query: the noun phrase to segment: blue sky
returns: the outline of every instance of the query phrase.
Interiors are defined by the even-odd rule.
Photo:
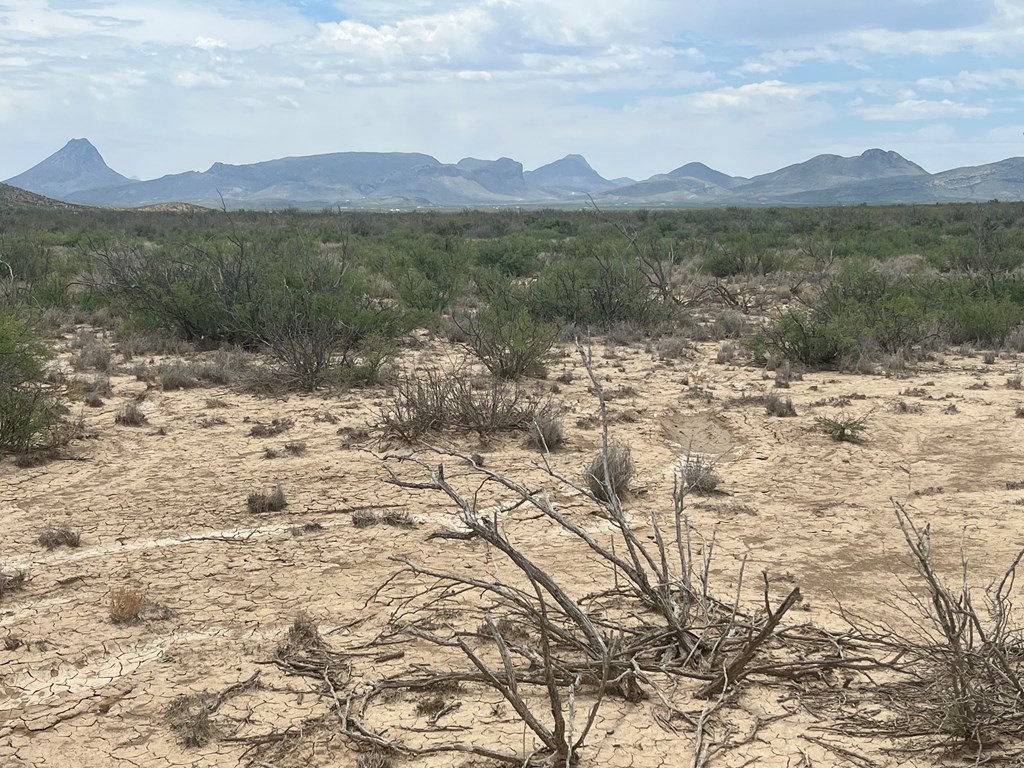
[[[530,169],[573,152],[583,154],[603,176],[645,178],[696,160],[734,175],[755,175],[826,152],[848,155],[873,147],[895,150],[932,172],[1024,155],[1024,0],[715,0],[404,0],[0,0],[0,179],[18,174],[74,138],[89,137],[116,171],[143,178],[208,167],[214,162],[240,163],[334,151],[418,151],[452,163],[464,157],[514,157]]]

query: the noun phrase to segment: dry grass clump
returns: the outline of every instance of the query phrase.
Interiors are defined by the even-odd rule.
[[[351,518],[353,526],[360,529],[371,527],[377,525],[380,521],[376,513],[371,509],[362,509],[353,512]]]
[[[199,387],[200,382],[195,373],[195,365],[179,360],[160,364],[157,369],[157,373],[160,384],[164,391],[174,391]]]
[[[630,446],[619,444],[610,444],[606,450],[599,451],[584,474],[584,480],[588,489],[598,499],[609,503],[613,498],[620,498],[628,492],[629,485],[636,470],[631,455]]]
[[[131,587],[121,587],[111,592],[109,615],[112,622],[116,624],[122,624],[137,621],[145,602],[144,594],[138,589]]]
[[[393,527],[405,529],[411,529],[417,526],[416,522],[414,521],[407,510],[386,510],[379,520],[384,524]]]
[[[529,394],[521,386],[491,377],[475,387],[463,372],[428,371],[398,378],[393,397],[380,414],[380,424],[389,434],[412,443],[430,432],[463,431],[476,432],[482,436],[503,431],[529,429],[543,406],[539,398]]]
[[[733,309],[724,309],[716,315],[711,325],[711,333],[716,340],[728,339],[741,339],[747,330],[747,319],[741,311]]]
[[[908,403],[903,400],[898,400],[893,405],[894,412],[901,414],[920,414],[924,412],[924,407],[918,403]]]
[[[359,754],[356,761],[356,768],[393,768],[393,763],[391,756],[387,753],[378,748],[373,748],[371,751]]]
[[[209,694],[178,695],[168,706],[165,717],[167,724],[175,734],[179,743],[186,748],[197,748],[205,746],[216,737],[216,729],[210,717]]]
[[[78,351],[71,357],[70,364],[75,371],[96,370],[105,372],[110,370],[113,354],[106,342],[91,332],[83,330],[79,332],[71,342],[71,348]]]
[[[690,455],[680,465],[680,480],[685,490],[692,493],[703,494],[713,493],[721,483],[721,479],[712,460],[706,457],[698,455]]]
[[[724,341],[717,352],[716,362],[720,364],[725,364],[733,362],[738,352],[738,345],[733,341]]]
[[[188,342],[179,339],[164,331],[135,331],[130,333],[118,335],[117,344],[117,351],[128,361],[138,356],[169,355],[186,355],[195,351],[194,346]]]
[[[49,550],[62,546],[73,548],[79,547],[81,542],[80,534],[68,526],[48,526],[41,532],[37,538],[37,543]]]
[[[529,445],[545,452],[557,450],[565,445],[565,439],[563,421],[560,413],[554,408],[548,407],[540,410],[536,415],[530,432]]]
[[[665,361],[672,361],[691,358],[695,350],[693,343],[687,338],[681,335],[664,337],[656,342],[654,350],[659,359]]]
[[[272,491],[256,491],[249,494],[247,498],[247,505],[250,512],[258,514],[281,511],[287,506],[287,502],[283,489],[281,485],[277,485]]]
[[[274,418],[269,424],[259,423],[255,424],[250,430],[250,436],[259,438],[272,437],[280,434],[291,429],[294,424],[293,420],[289,418]]]
[[[148,422],[147,418],[137,403],[131,402],[119,409],[115,416],[115,424],[135,427],[142,426]]]
[[[16,591],[22,589],[26,583],[28,578],[28,573],[25,569],[17,568],[6,568],[0,563],[0,599],[2,599],[6,593]]]
[[[784,398],[774,392],[770,392],[764,399],[765,410],[768,415],[779,417],[795,417],[797,414],[791,398]]]

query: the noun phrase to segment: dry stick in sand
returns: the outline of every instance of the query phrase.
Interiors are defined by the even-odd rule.
[[[707,698],[722,693],[730,683],[734,683],[739,680],[746,666],[754,656],[759,648],[772,634],[787,611],[800,600],[801,594],[798,587],[792,590],[777,610],[771,614],[762,629],[747,645],[739,655],[731,662],[725,668],[715,680],[698,690],[697,695],[701,698]]]

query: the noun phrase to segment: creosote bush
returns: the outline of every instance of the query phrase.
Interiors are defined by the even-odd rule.
[[[592,461],[584,475],[585,484],[591,493],[600,500],[610,502],[614,498],[621,498],[628,492],[635,470],[629,445],[609,444],[606,450],[599,451]]]
[[[247,504],[248,510],[252,513],[258,514],[281,511],[287,506],[287,501],[283,489],[281,485],[277,485],[274,489],[269,491],[262,490],[251,492],[247,498]]]
[[[509,307],[496,304],[463,319],[459,324],[467,339],[466,343],[491,373],[498,378],[515,381],[523,377],[542,377],[546,375],[546,367],[557,333],[556,326],[534,320],[525,308]]]
[[[52,353],[40,340],[32,328],[0,307],[0,453],[8,452],[19,454],[54,448],[66,442],[67,435],[62,426],[67,410],[62,401],[59,387],[44,382],[44,364]]]

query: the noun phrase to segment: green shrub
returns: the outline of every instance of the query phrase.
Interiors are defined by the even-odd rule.
[[[58,392],[42,382],[44,362],[50,357],[50,351],[27,325],[0,309],[0,452],[26,453],[40,449],[55,447],[65,439],[61,427],[67,411]]]
[[[525,308],[507,304],[493,304],[485,309],[463,319],[460,325],[467,338],[467,344],[491,373],[501,379],[516,380],[525,376],[542,377],[546,374],[546,365],[558,331],[552,325],[534,320]]]
[[[847,442],[860,444],[865,441],[864,433],[867,429],[867,417],[856,418],[852,417],[841,416],[836,418],[820,417],[814,419],[824,433],[837,442]]]
[[[1024,318],[1024,310],[1014,302],[1003,299],[964,299],[949,308],[950,326],[950,340],[954,343],[973,343],[989,345],[999,344],[1014,331]]]

